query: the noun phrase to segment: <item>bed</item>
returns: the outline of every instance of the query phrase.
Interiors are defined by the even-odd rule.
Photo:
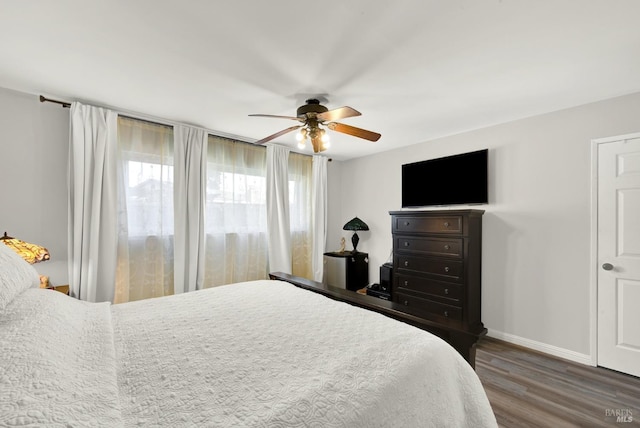
[[[448,344],[432,334],[365,309],[340,302],[278,280],[251,281],[178,295],[116,305],[84,302],[54,291],[36,288],[39,280],[31,265],[18,262],[0,246],[0,426],[54,426],[123,427],[146,426],[192,427],[496,427],[495,418],[480,381],[469,364]]]

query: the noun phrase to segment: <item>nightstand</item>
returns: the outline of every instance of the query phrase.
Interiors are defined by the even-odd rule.
[[[64,294],[69,295],[69,285],[60,285],[58,286],[51,286],[47,287],[47,289],[54,290],[60,292]]]

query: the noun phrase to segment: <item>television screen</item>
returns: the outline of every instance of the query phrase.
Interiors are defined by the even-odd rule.
[[[402,208],[415,207],[466,204],[479,204],[488,203],[488,149],[402,165]]]

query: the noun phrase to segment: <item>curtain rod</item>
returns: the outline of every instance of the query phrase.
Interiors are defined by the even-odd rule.
[[[66,102],[52,99],[44,97],[45,96],[40,95],[39,98],[40,102],[49,102],[59,104],[64,108],[70,108],[71,104],[71,103]],[[134,117],[128,116],[126,117],[128,117],[135,120],[144,120],[152,123],[156,123],[149,120],[142,119]],[[231,139],[233,140],[233,138],[219,135],[213,134],[219,137]],[[159,125],[168,126],[172,126],[174,125],[169,125],[158,123]],[[255,144],[249,142],[241,141],[239,141],[244,143]],[[333,158],[328,158],[328,161],[331,162]],[[209,131],[206,132],[210,133]]]
[[[70,103],[56,100],[47,98],[41,95],[40,96],[39,98],[40,102],[50,102],[62,105],[63,108],[70,108],[71,104]]]

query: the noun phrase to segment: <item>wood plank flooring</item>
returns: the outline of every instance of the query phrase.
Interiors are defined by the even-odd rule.
[[[627,375],[603,368],[583,365],[491,338],[485,337],[477,344],[476,359],[476,371],[486,391],[500,427],[541,427],[545,428],[576,427],[630,427],[640,426],[640,378]]]

